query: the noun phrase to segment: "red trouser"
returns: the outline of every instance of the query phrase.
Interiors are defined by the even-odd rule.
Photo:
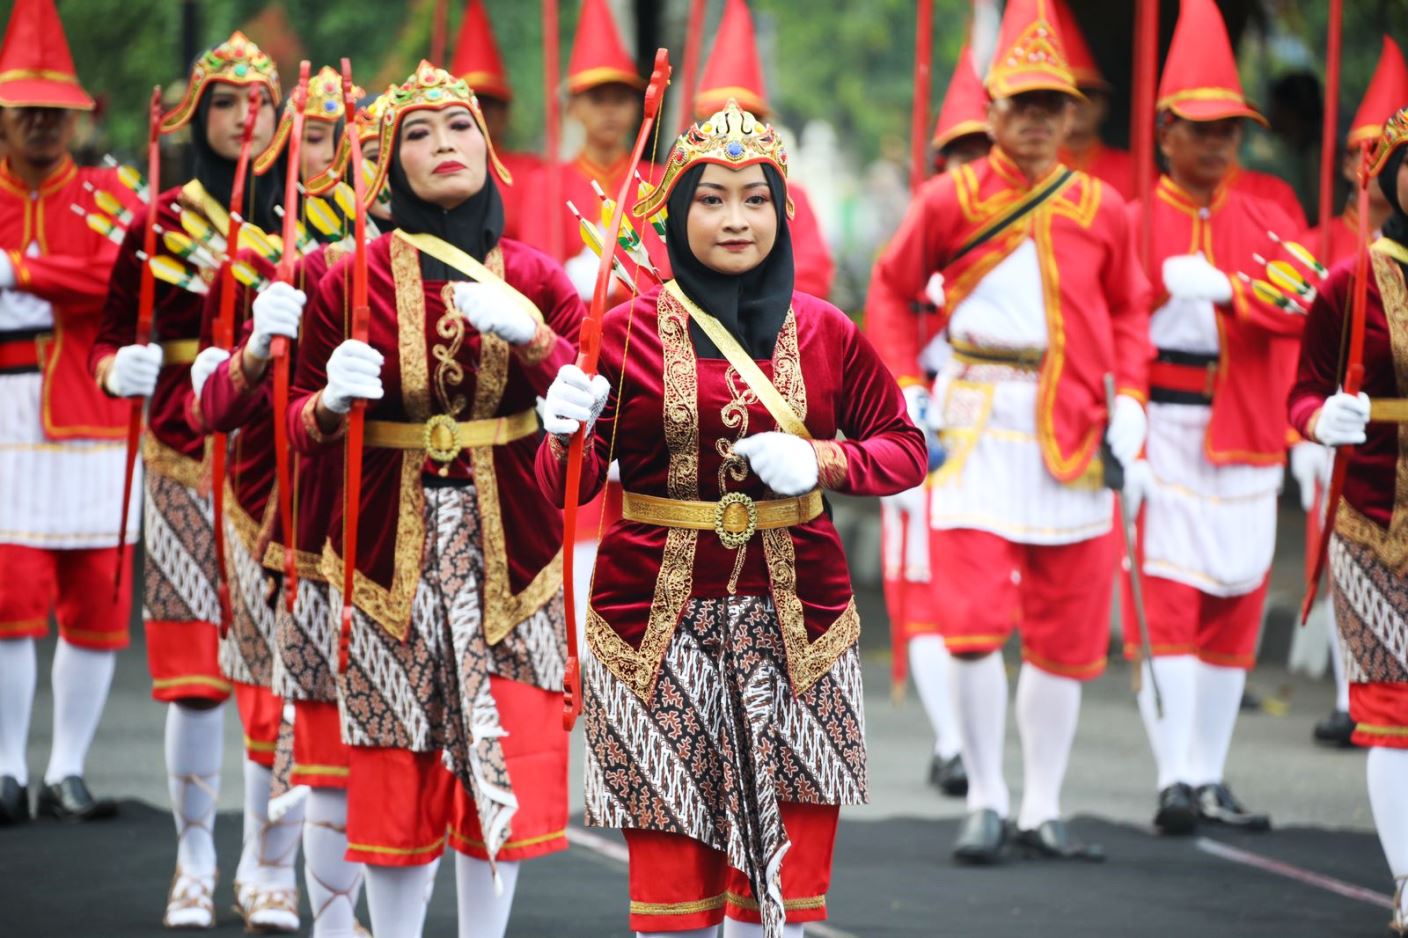
[[[349,773],[349,747],[342,742],[338,705],[334,702],[295,700],[294,743],[294,762],[290,776],[290,784],[322,788],[347,789]]]
[[[637,829],[623,830],[629,852],[630,930],[641,932],[693,930],[718,925],[725,916],[757,924],[762,919],[747,876],[729,866],[726,854],[684,835]],[[783,802],[780,807],[783,824],[792,845],[781,862],[780,877],[787,923],[822,921],[827,917],[825,899],[829,886],[839,806]]]
[[[1352,742],[1360,746],[1408,749],[1408,683],[1402,682],[1350,683],[1350,713],[1356,724]]]
[[[243,731],[245,749],[249,760],[269,768],[273,768],[283,705],[282,699],[274,695],[269,688],[236,682],[233,686],[238,711]]]
[[[132,595],[130,550],[125,553],[123,570],[114,593],[117,548],[51,550],[12,544],[0,544],[0,639],[45,637],[50,611],[55,613],[61,637],[71,645],[94,650],[118,650],[128,647]]]
[[[1256,648],[1269,581],[1269,574],[1259,587],[1246,594],[1228,597],[1213,596],[1188,585],[1160,577],[1146,576],[1143,585],[1153,656],[1195,655],[1202,661],[1215,666],[1250,669],[1254,666]],[[1133,658],[1138,649],[1137,623],[1126,580],[1122,579],[1122,605],[1126,656]]]

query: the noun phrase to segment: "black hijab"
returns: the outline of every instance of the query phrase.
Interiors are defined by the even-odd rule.
[[[500,239],[505,225],[504,205],[493,176],[486,149],[485,183],[478,192],[455,208],[447,210],[420,198],[413,190],[400,161],[400,139],[393,143],[389,173],[392,223],[399,229],[412,234],[431,234],[451,244],[482,262]],[[422,276],[429,280],[456,280],[464,276],[422,251],[420,256]]]
[[[200,98],[192,125],[191,140],[194,157],[194,175],[208,194],[220,205],[229,208],[237,162],[224,158],[212,148],[208,139],[208,122],[212,99],[211,88],[208,84]],[[256,154],[252,154],[245,188],[244,219],[267,233],[277,233],[282,224],[273,208],[282,201],[286,155],[281,155],[275,165],[263,177],[254,175],[252,167]]]
[[[687,219],[699,183],[707,164],[699,164],[687,170],[678,180],[668,200],[667,247],[673,274],[685,294],[704,310],[719,320],[754,359],[771,360],[776,342],[791,305],[794,283],[794,258],[786,210],[787,198],[785,183],[775,167],[762,163],[778,222],[776,240],[769,255],[757,267],[736,276],[712,270],[692,254],[688,243]],[[701,358],[723,358],[722,354],[696,323],[690,322],[690,334],[696,355]]]
[[[1399,146],[1389,157],[1378,178],[1378,184],[1392,209],[1392,213],[1382,228],[1383,236],[1397,242],[1400,246],[1408,247],[1408,215],[1399,201],[1397,184],[1399,172],[1404,160],[1408,155],[1408,147]]]

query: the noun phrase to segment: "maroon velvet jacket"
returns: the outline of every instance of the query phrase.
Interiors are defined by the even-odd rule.
[[[1348,471],[1336,525],[1338,531],[1370,544],[1394,540],[1398,543],[1400,562],[1408,549],[1404,494],[1398,491],[1399,466],[1408,458],[1408,440],[1398,423],[1374,422],[1367,425],[1366,442],[1349,450]],[[1300,433],[1311,439],[1310,424],[1326,399],[1340,389],[1345,318],[1352,302],[1354,260],[1351,256],[1334,267],[1307,316],[1297,376],[1289,396],[1289,420]],[[1366,372],[1362,389],[1371,399],[1408,397],[1408,381],[1399,377],[1408,373],[1408,299],[1402,267],[1389,256],[1376,250],[1371,252],[1372,272],[1368,285],[1363,363]]]
[[[583,503],[602,487],[612,455],[619,463],[624,491],[678,499],[717,501],[726,490],[764,499],[776,498],[738,459],[721,455],[739,438],[776,429],[776,423],[725,359],[697,359],[689,335],[688,312],[670,293],[657,289],[607,314],[599,369],[614,389],[586,450],[581,483]],[[758,363],[813,434],[823,488],[855,495],[886,495],[918,485],[924,479],[926,456],[923,436],[908,419],[902,393],[872,346],[845,315],[823,300],[794,291],[791,311],[778,338],[773,360]],[[596,657],[644,698],[649,695],[669,639],[690,598],[726,598],[738,553],[725,548],[714,533],[617,520],[603,533],[588,617],[588,637]],[[737,595],[773,595],[786,645],[793,687],[799,693],[824,674],[859,635],[859,620],[840,539],[827,513],[799,526],[757,532],[747,545],[736,585]],[[538,485],[559,505],[565,497],[565,450],[551,437],[538,448]]]
[[[267,528],[271,540],[263,562],[272,569],[281,570],[285,540],[275,494],[276,458],[274,449],[273,366],[266,367],[258,383],[248,384],[239,365],[252,330],[252,319],[247,318],[241,331],[241,339],[230,359],[218,366],[203,386],[198,408],[190,409],[210,431],[237,433],[232,442],[228,476],[234,502],[226,501],[247,549],[254,551],[261,532]],[[341,490],[341,452],[315,454],[293,453],[294,516],[297,533],[296,547],[299,575],[323,579],[318,567],[330,514]],[[343,248],[322,246],[299,260],[293,283],[312,298],[327,271],[330,252],[334,259],[342,255]],[[201,337],[207,341],[219,306],[219,287],[208,295]],[[274,266],[246,251],[241,257],[266,277],[273,278]],[[245,287],[237,285],[236,310],[243,310],[252,302]],[[290,344],[290,373],[297,363],[297,342]]]
[[[497,337],[480,334],[447,305],[452,283],[422,280],[417,250],[391,233],[369,245],[369,344],[386,355],[382,375],[385,397],[368,405],[366,419],[418,423],[443,413],[461,421],[510,416],[532,409],[562,365],[572,360],[584,307],[562,269],[544,253],[518,242],[503,239],[483,263],[531,300],[542,313],[545,326],[531,345],[514,349]],[[532,478],[536,439],[529,436],[509,444],[462,451],[448,466],[448,478],[474,481],[479,498],[481,539],[485,557],[484,628],[491,643],[496,642],[555,595],[561,584],[561,513],[534,492]],[[438,481],[441,467],[420,450],[368,448],[364,452],[355,604],[395,636],[403,637],[409,628],[412,603],[421,572],[424,534],[423,480]],[[313,416],[315,397],[326,385],[325,362],[347,335],[351,256],[332,266],[304,317],[302,344],[288,416],[292,445],[309,454],[342,448],[341,434],[322,435]],[[322,569],[331,582],[341,583],[342,509],[339,499],[331,515]]]

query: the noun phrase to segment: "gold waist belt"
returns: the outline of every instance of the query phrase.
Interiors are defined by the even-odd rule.
[[[408,423],[374,420],[366,420],[364,442],[369,447],[409,450],[424,449],[431,459],[446,464],[454,460],[464,449],[507,444],[534,434],[538,427],[536,411],[529,409],[510,416],[460,422],[446,415],[437,415],[422,423]]]
[[[1403,423],[1408,422],[1408,399],[1402,398],[1394,399],[1371,399],[1370,406],[1370,422]]]
[[[199,339],[184,339],[168,341],[160,343],[163,355],[162,362],[164,366],[183,365],[188,365],[194,362],[199,351]]]
[[[823,500],[819,489],[791,498],[757,501],[742,493],[727,493],[717,502],[672,499],[630,492],[623,492],[622,516],[625,520],[667,527],[714,531],[726,548],[737,549],[745,545],[757,530],[789,527],[805,523],[819,516],[823,509]]]
[[[1000,365],[1018,369],[1035,371],[1040,369],[1045,353],[1043,349],[979,347],[964,342],[954,341],[952,345],[955,360],[966,365]]]

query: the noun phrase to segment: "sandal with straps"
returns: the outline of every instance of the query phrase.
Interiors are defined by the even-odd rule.
[[[1405,894],[1408,890],[1408,876],[1396,878],[1396,887],[1394,895],[1394,913],[1389,925],[1390,932],[1398,936],[1408,936],[1408,911],[1404,907]]]
[[[299,930],[298,889],[290,887],[264,886],[237,883],[235,910],[243,919],[246,933],[255,934],[272,934],[295,933]]]
[[[162,923],[165,928],[176,929],[208,930],[215,926],[213,893],[218,871],[205,876],[190,874],[178,866],[173,876],[167,899],[166,908]]]

